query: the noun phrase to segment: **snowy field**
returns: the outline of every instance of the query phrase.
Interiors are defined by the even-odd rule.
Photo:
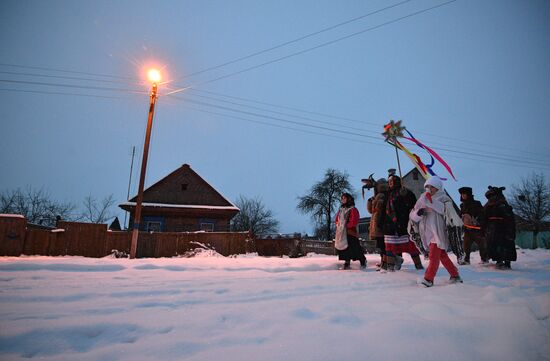
[[[0,360],[194,360],[241,361],[256,360],[345,361],[386,360],[429,361],[472,360],[487,361],[550,360],[550,250],[521,250],[511,272],[478,265],[479,255],[474,253],[472,265],[459,267],[465,284],[449,285],[447,272],[440,267],[434,287],[427,289],[417,284],[423,273],[416,270],[407,254],[402,271],[383,274],[374,271],[378,255],[369,255],[367,272],[358,270],[358,263],[352,263],[353,271],[338,271],[336,257],[315,255],[299,259],[264,258],[251,255],[228,259],[209,254],[193,258],[151,259],[96,259],[77,257],[46,257],[0,258]]]

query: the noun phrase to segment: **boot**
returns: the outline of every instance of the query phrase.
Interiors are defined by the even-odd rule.
[[[387,263],[387,271],[393,272],[395,270],[396,258],[396,257],[387,255],[386,257]]]
[[[505,261],[504,264],[503,269],[511,269],[511,261]]]
[[[463,258],[459,258],[457,259],[457,263],[460,265],[470,265],[469,255],[467,255]]]
[[[432,287],[433,285],[433,281],[428,280],[424,278],[421,283],[423,285],[427,288]]]
[[[381,255],[381,260],[379,264],[377,264],[377,268],[376,271],[387,270],[386,256],[385,255]]]
[[[376,266],[378,269],[378,270],[382,267],[384,260],[384,256],[382,253],[380,256],[380,262],[376,264]]]
[[[402,256],[397,255],[395,258],[395,264],[394,269],[396,270],[400,270],[404,260]]]
[[[424,268],[421,261],[420,256],[421,255],[416,255],[412,256],[413,261],[417,270],[421,270],[424,269]]]
[[[461,275],[459,275],[454,277],[452,276],[451,275],[449,282],[453,284],[459,283],[463,283],[463,281],[460,276]]]

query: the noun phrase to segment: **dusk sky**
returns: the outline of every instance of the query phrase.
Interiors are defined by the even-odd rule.
[[[296,212],[297,197],[305,194],[329,167],[348,173],[358,195],[357,205],[361,216],[369,216],[360,197],[361,179],[375,172],[375,179],[387,175],[387,168],[396,168],[395,151],[382,138],[383,125],[391,119],[400,120],[415,136],[434,149],[448,162],[457,178],[444,183],[448,191],[458,202],[457,188],[470,185],[482,203],[487,185],[510,187],[533,172],[542,172],[550,181],[550,2],[546,0],[495,0],[327,1],[323,0],[273,1],[23,1],[3,0],[0,4],[0,86],[1,102],[0,191],[29,186],[46,189],[55,200],[79,203],[89,194],[99,199],[113,193],[118,204],[126,200],[132,149],[137,146],[130,197],[136,194],[148,108],[149,86],[144,80],[147,66],[160,66],[167,84],[162,84],[156,109],[146,181],[148,187],[186,162],[233,203],[239,196],[260,197],[281,223],[280,233],[313,232],[310,217]],[[402,155],[402,168],[406,173],[413,165]],[[433,169],[444,178],[450,176],[439,164]],[[411,149],[428,162],[426,153],[410,145]],[[183,88],[188,88],[171,96],[166,93]],[[113,209],[122,221],[123,210]]]

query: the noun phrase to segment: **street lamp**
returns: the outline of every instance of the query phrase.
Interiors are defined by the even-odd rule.
[[[148,79],[152,84],[152,88],[150,98],[150,106],[148,115],[148,119],[144,144],[139,185],[136,206],[131,240],[130,257],[132,259],[136,257],[137,245],[141,220],[141,215],[143,196],[144,185],[147,163],[152,125],[155,105],[157,97],[158,84],[161,79],[161,73],[156,69],[150,69],[148,72]]]

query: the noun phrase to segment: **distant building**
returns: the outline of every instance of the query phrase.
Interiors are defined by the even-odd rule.
[[[359,238],[366,240],[370,240],[369,233],[369,229],[371,217],[363,217],[359,219],[358,224],[358,228]]]
[[[142,208],[142,220],[139,229],[143,231],[166,232],[183,232],[206,231],[211,232],[215,231],[224,232],[229,231],[230,221],[240,210],[193,170],[188,164],[185,164],[151,186],[144,190]],[[133,225],[137,196],[118,206],[130,213],[130,229]]]

